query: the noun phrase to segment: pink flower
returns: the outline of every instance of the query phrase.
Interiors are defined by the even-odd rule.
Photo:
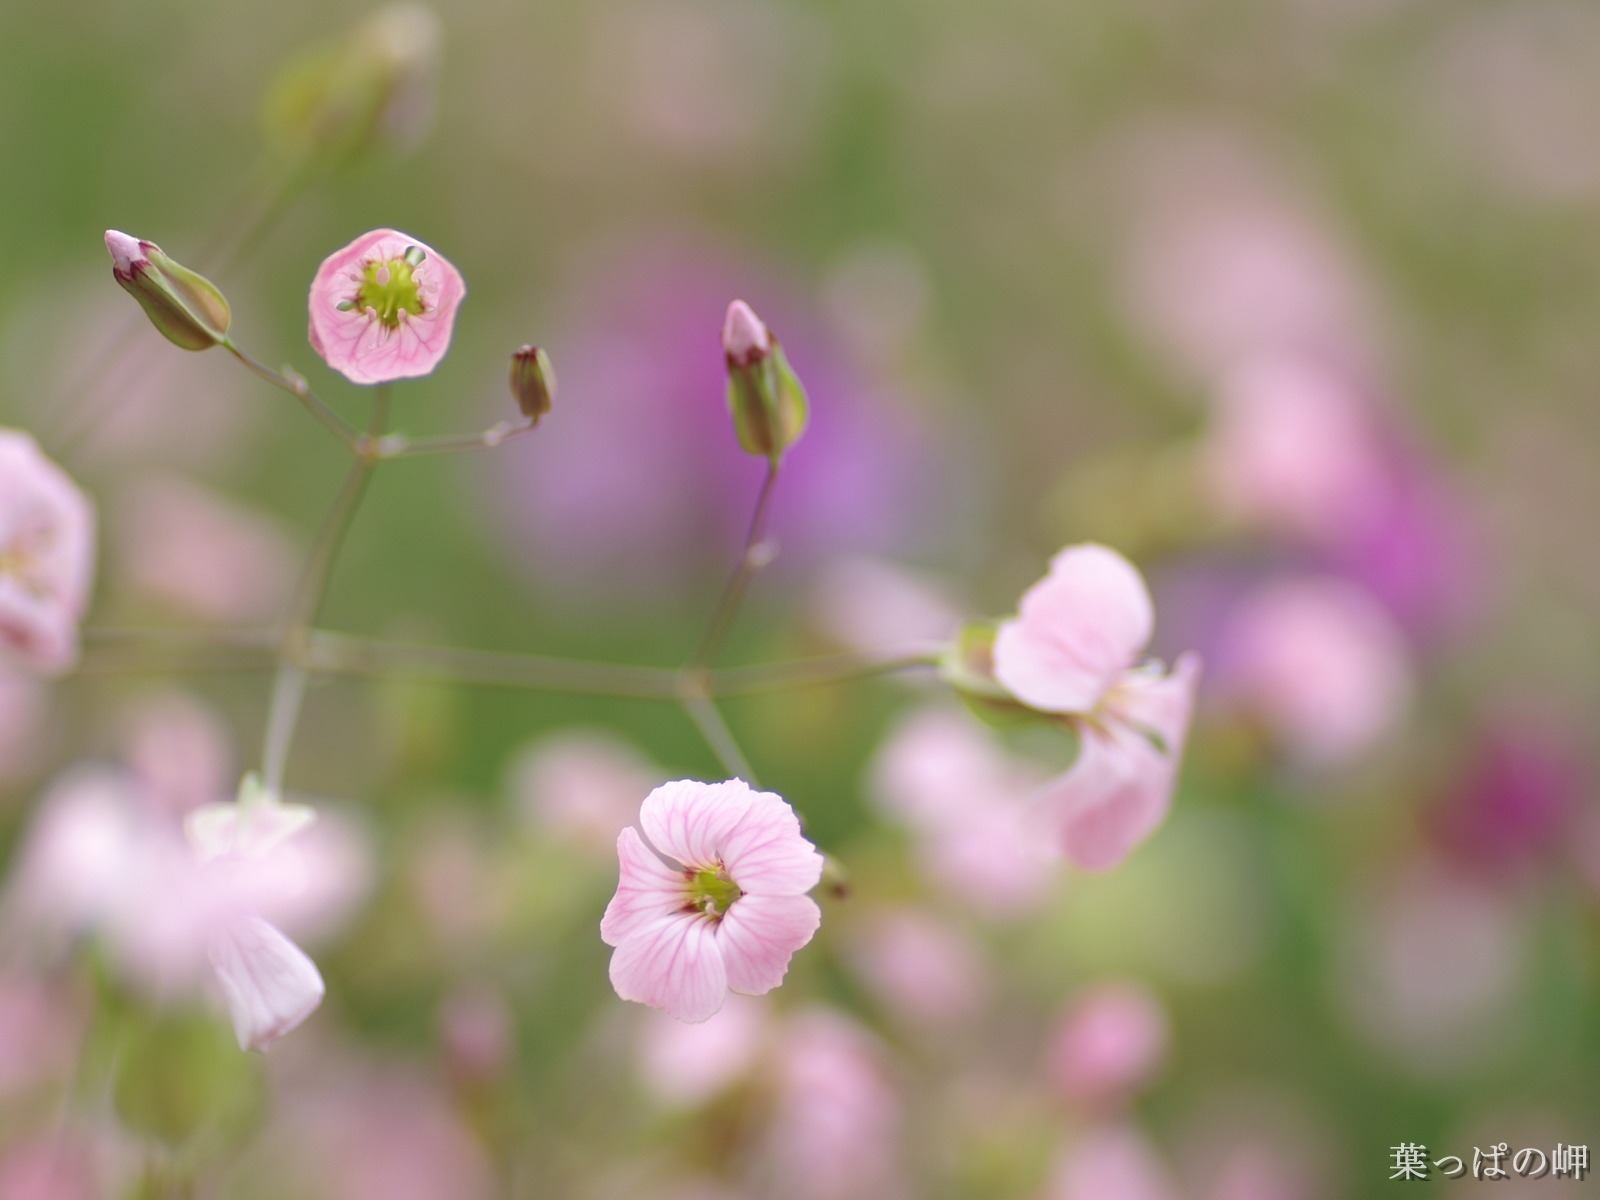
[[[1068,772],[1046,788],[1043,796],[1067,859],[1087,870],[1112,868],[1160,824],[1169,806],[1198,679],[1199,661],[1193,654],[1182,656],[1169,674],[1153,663],[1138,665],[1153,629],[1153,606],[1142,577],[1123,556],[1101,545],[1085,544],[1064,549],[1052,561],[1048,576],[1023,594],[1018,617],[1000,623],[993,647],[993,675],[1017,700],[1041,712],[1064,715],[1080,731],[1079,757]]]
[[[1167,1016],[1158,999],[1146,988],[1134,982],[1105,982],[1084,990],[1061,1017],[1051,1042],[1048,1065],[1053,1082],[1066,1097],[1087,1105],[1096,1106],[1118,1103],[1132,1097],[1152,1078],[1165,1056],[1169,1037]]]
[[[64,672],[77,659],[77,628],[88,603],[94,567],[95,519],[88,500],[66,474],[42,454],[32,437],[19,431],[0,429],[0,651],[44,673]]]
[[[1241,603],[1230,620],[1223,645],[1224,689],[1231,702],[1255,716],[1296,758],[1311,765],[1329,767],[1352,761],[1376,746],[1402,722],[1414,685],[1405,634],[1380,604],[1360,588],[1332,576],[1283,579],[1260,588]]]
[[[315,275],[310,292],[310,343],[329,365],[357,384],[373,384],[429,375],[447,351],[457,308],[466,293],[460,273],[444,258],[418,240],[390,228],[371,231],[325,259]]]
[[[685,780],[663,784],[644,799],[638,819],[644,838],[630,826],[619,835],[620,881],[601,923],[602,939],[614,948],[609,977],[620,997],[658,1007],[687,1022],[704,1021],[721,1009],[727,991],[763,995],[781,983],[792,955],[809,941],[820,923],[820,910],[806,893],[820,881],[824,859],[802,834],[795,812],[777,794],[754,791],[740,779],[713,784]]]

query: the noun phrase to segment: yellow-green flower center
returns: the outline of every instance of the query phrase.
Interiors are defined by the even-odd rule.
[[[694,909],[716,917],[725,914],[734,902],[744,895],[742,891],[722,869],[707,868],[696,871],[690,878],[690,901]]]
[[[415,274],[416,268],[423,260],[422,253],[417,247],[410,247],[406,254],[383,261],[375,260],[366,263],[362,270],[362,278],[353,301],[346,302],[349,307],[364,313],[370,311],[386,328],[395,329],[405,317],[421,315],[425,308]]]

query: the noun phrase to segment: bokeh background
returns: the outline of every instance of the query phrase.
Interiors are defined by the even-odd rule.
[[[342,471],[341,451],[291,403],[216,354],[183,354],[146,328],[110,278],[100,238],[109,226],[150,238],[224,287],[245,349],[295,368],[354,421],[366,402],[305,344],[305,288],[322,256],[378,225],[414,232],[458,265],[470,288],[446,362],[396,395],[396,425],[415,434],[477,430],[510,415],[505,360],[524,341],[549,348],[561,385],[539,434],[486,455],[396,463],[379,472],[337,567],[322,624],[394,639],[675,666],[692,651],[732,556],[762,469],[739,454],[722,404],[721,310],[741,295],[773,325],[810,390],[815,423],[788,463],[774,514],[781,556],[755,587],[725,656],[731,664],[826,654],[1007,612],[1061,544],[1104,539],[1141,563],[1156,594],[1160,654],[1198,648],[1208,671],[1171,820],[1107,876],[1034,875],[970,835],[941,847],[913,815],[930,790],[1023,792],[1067,751],[997,741],[931,686],[885,680],[730,702],[727,716],[766,785],[787,797],[852,880],[779,992],[689,1033],[613,996],[596,925],[616,879],[610,839],[654,781],[723,771],[675,707],[375,679],[319,684],[295,744],[289,785],[322,804],[327,895],[301,937],[329,980],[323,1009],[265,1056],[240,1054],[208,997],[140,987],[97,942],[62,944],[24,921],[28,851],[70,766],[132,777],[165,815],[229,792],[258,758],[268,675],[108,659],[91,635],[82,672],[50,685],[0,674],[0,846],[8,896],[0,1000],[0,1197],[867,1197],[1304,1200],[1383,1193],[1403,1141],[1466,1160],[1454,1193],[1471,1194],[1473,1147],[1589,1144],[1600,1124],[1595,915],[1600,866],[1592,733],[1599,710],[1600,9],[1581,0],[995,0],[991,3],[636,0],[515,6],[469,0],[389,19],[406,65],[373,126],[310,152],[295,115],[319,69],[357,79],[378,8],[344,1],[0,7],[0,424],[29,429],[95,498],[103,528],[91,629],[271,625]],[[1589,1181],[1506,1180],[1501,1195],[1577,1194]]]

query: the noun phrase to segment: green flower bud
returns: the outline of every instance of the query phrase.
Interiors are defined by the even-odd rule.
[[[544,350],[530,345],[524,345],[512,355],[510,371],[510,386],[512,394],[521,412],[535,425],[550,410],[556,390],[556,379],[549,356]]]
[[[749,453],[768,458],[776,465],[785,451],[802,437],[808,417],[808,403],[803,386],[790,367],[777,338],[744,302],[736,300],[729,307],[723,333],[723,342],[729,377],[728,402],[741,446]]]
[[[227,301],[215,284],[173,260],[152,242],[137,239],[117,231],[106,231],[105,240],[113,261],[114,279],[139,302],[157,329],[173,343],[187,350],[204,350],[225,342],[232,315]]]

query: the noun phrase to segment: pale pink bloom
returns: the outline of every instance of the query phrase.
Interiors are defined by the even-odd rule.
[[[1113,867],[1162,822],[1170,803],[1198,680],[1199,662],[1193,654],[1182,656],[1168,674],[1152,663],[1138,664],[1153,630],[1153,608],[1145,582],[1129,561],[1104,546],[1085,544],[1065,548],[1052,560],[1048,576],[1024,593],[1017,617],[1000,623],[993,649],[994,677],[1021,702],[1042,712],[1068,716],[1080,732],[1080,753],[1069,771],[1046,788],[1042,798],[1067,859],[1087,870]]]
[[[1313,765],[1330,766],[1346,762],[1370,750],[1401,722],[1412,690],[1412,673],[1405,636],[1388,613],[1362,590],[1337,578],[1305,577],[1269,583],[1242,601],[1230,618],[1219,657],[1224,665],[1221,689],[1236,704],[1260,720],[1294,756]]]
[[[872,765],[868,788],[881,808],[916,832],[916,852],[926,875],[966,904],[991,917],[1012,917],[1038,905],[1056,871],[1032,799],[1049,776],[1039,766],[1008,754],[965,713],[939,706],[915,711],[893,727]]]
[[[1200,449],[1202,480],[1216,505],[1228,518],[1326,545],[1343,543],[1370,528],[1389,500],[1389,469],[1364,399],[1337,370],[1306,355],[1271,352],[1247,360],[1224,378]]]
[[[202,486],[176,475],[152,474],[143,477],[123,492],[115,524],[118,535],[118,558],[123,576],[142,594],[167,603],[184,614],[220,624],[263,623],[278,619],[287,606],[299,566],[294,537],[276,520],[239,505]]]
[[[771,1022],[767,1000],[734,995],[709,1020],[691,1025],[655,1011],[641,1012],[638,1070],[644,1083],[657,1098],[669,1106],[688,1107],[704,1103],[750,1072],[767,1041]]]
[[[454,266],[423,242],[390,228],[371,231],[323,260],[310,289],[310,342],[329,365],[357,384],[375,384],[429,375],[448,350],[456,311],[465,294],[465,284]]]
[[[221,715],[192,694],[169,689],[140,697],[122,717],[120,739],[124,761],[143,786],[143,791],[157,807],[173,814],[181,814],[226,794],[230,781],[236,778],[230,733]]]
[[[890,653],[948,642],[960,627],[963,615],[933,580],[890,561],[859,556],[841,559],[822,570],[810,605],[820,628],[849,648],[865,653]]]
[[[1092,1107],[1112,1106],[1130,1100],[1153,1078],[1166,1054],[1170,1034],[1166,1014],[1155,994],[1137,982],[1112,981],[1093,985],[1079,994],[1057,1023],[1048,1052],[1048,1068],[1052,1082],[1068,1099]]]
[[[617,838],[621,878],[601,924],[602,939],[615,948],[609,974],[619,997],[662,1008],[683,1021],[704,1021],[719,1010],[729,989],[748,995],[762,995],[780,984],[793,954],[811,940],[820,922],[820,910],[806,893],[820,882],[824,859],[803,836],[795,812],[776,794],[754,791],[740,779],[714,784],[685,780],[664,784],[644,799],[638,821],[645,837],[629,826]]]
[[[620,830],[637,820],[641,795],[663,782],[662,774],[632,744],[604,730],[565,730],[542,737],[519,752],[509,770],[510,790],[521,813],[544,830],[593,854],[610,856]]]
[[[0,429],[0,655],[44,673],[58,673],[72,666],[78,654],[78,627],[88,604],[94,569],[95,517],[88,500],[67,475],[42,454],[32,436],[17,430]]]
[[[1045,1194],[1046,1200],[1177,1200],[1179,1193],[1165,1165],[1144,1134],[1132,1126],[1118,1127],[1097,1128],[1084,1135],[1060,1160]]]
[[[208,950],[241,1049],[262,1050],[303,1022],[320,1005],[325,989],[320,973],[308,956],[271,924],[256,916],[244,916],[226,924],[215,936]]]
[[[978,945],[950,924],[913,908],[877,910],[853,930],[848,943],[849,959],[854,971],[887,1009],[918,1027],[932,1031],[948,1030],[973,1020],[988,1000],[991,968]]]
[[[788,1021],[770,1072],[775,1092],[770,1123],[755,1171],[756,1194],[787,1200],[893,1200],[907,1193],[901,1178],[903,1105],[894,1085],[884,1048],[869,1033],[840,1012],[819,1008],[802,1012]]]

